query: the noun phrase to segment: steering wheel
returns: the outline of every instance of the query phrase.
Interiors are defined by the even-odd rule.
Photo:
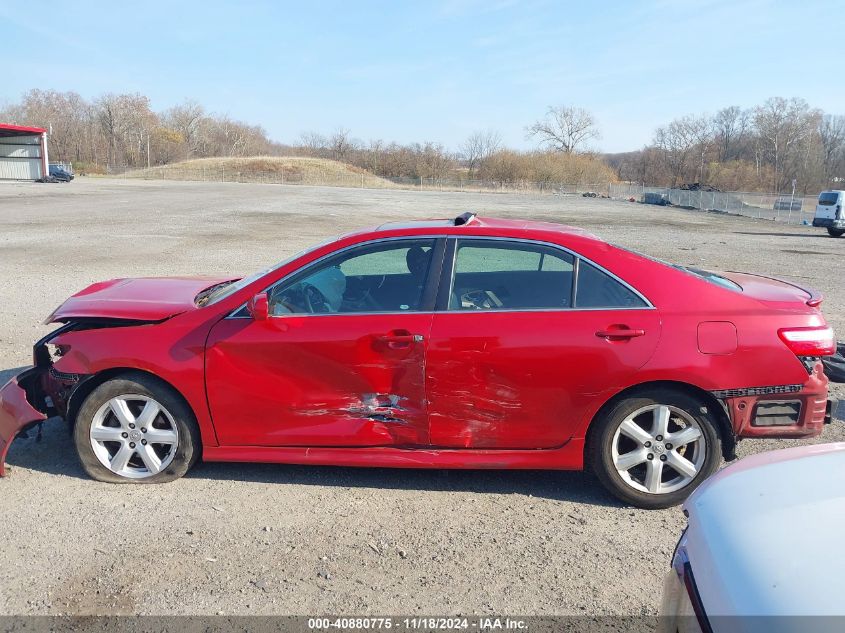
[[[499,299],[493,291],[483,290],[471,290],[460,295],[461,304],[463,309],[487,310],[499,308],[503,306],[503,302]]]
[[[305,306],[309,313],[328,313],[332,311],[328,301],[324,295],[315,287],[309,284],[303,284],[303,295]]]
[[[382,275],[378,283],[367,286],[362,286],[362,289],[356,294],[347,293],[344,297],[344,304],[352,306],[355,309],[377,309],[381,306],[372,296],[372,291],[380,289],[384,284],[386,280],[386,275]],[[356,279],[363,279],[363,277],[359,277]]]

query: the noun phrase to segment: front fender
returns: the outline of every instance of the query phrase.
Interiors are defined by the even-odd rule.
[[[212,322],[218,316],[212,315],[197,324],[198,315],[191,315],[193,320],[179,317],[157,324],[125,325],[121,327],[82,327],[57,334],[50,342],[62,351],[59,357],[52,359],[48,380],[64,389],[63,394],[50,394],[59,413],[68,416],[67,407],[98,383],[98,377],[110,376],[122,371],[139,371],[152,375],[167,384],[184,398],[196,417],[205,446],[217,446],[217,440],[206,399],[204,369],[205,341]]]

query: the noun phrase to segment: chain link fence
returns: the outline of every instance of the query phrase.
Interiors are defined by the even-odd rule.
[[[722,192],[652,187],[628,183],[611,183],[608,188],[609,195],[613,198],[628,199],[632,198],[639,202],[647,201],[653,204],[669,204],[685,208],[736,214],[754,218],[778,221],[794,224],[811,224],[815,212],[816,198],[789,194],[745,192]]]
[[[395,186],[404,189],[416,189],[438,191],[455,191],[520,194],[531,195],[587,195],[593,197],[608,197],[608,183],[590,184],[577,184],[553,182],[511,181],[468,179],[430,178],[405,178],[385,178]]]

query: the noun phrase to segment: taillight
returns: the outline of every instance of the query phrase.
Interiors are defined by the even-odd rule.
[[[796,356],[827,356],[836,354],[836,343],[833,330],[829,327],[812,327],[810,328],[783,328],[778,331],[779,337]]]

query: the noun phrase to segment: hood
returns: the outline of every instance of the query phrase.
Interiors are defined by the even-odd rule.
[[[702,579],[698,586],[702,601],[713,615],[819,616],[845,613],[841,596],[841,571],[845,562],[845,549],[841,547],[841,531],[832,527],[845,523],[845,443],[832,443],[773,451],[742,458],[707,479],[683,504],[689,518],[686,547],[693,569],[700,570]],[[794,630],[789,627],[751,627],[745,630]]]
[[[105,319],[122,319],[136,321],[160,321],[192,309],[197,309],[194,300],[199,292],[214,285],[230,280],[230,278],[202,277],[169,277],[165,278],[142,278],[118,279],[96,283],[73,295],[57,308],[47,319],[47,323],[65,321],[76,318]]]
[[[739,285],[742,289],[744,295],[761,301],[775,303],[791,303],[800,302],[812,307],[818,307],[823,299],[823,295],[817,291],[797,285],[789,281],[771,277],[748,273],[730,272],[718,272],[719,275]]]

